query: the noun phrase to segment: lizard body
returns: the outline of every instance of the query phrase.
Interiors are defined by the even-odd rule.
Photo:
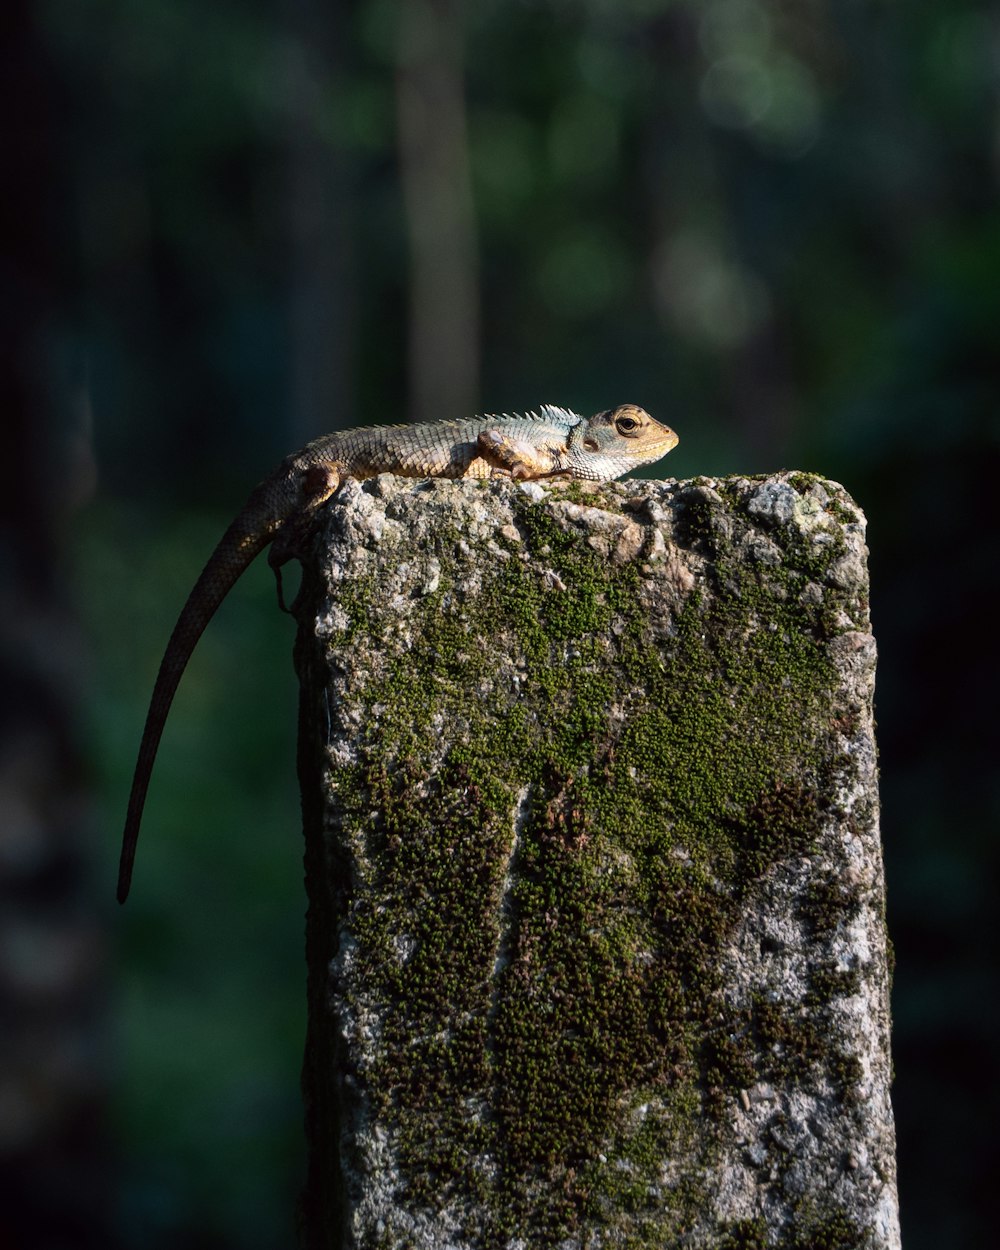
[[[345,478],[366,479],[385,472],[402,476],[454,478],[504,476],[516,479],[565,478],[612,480],[643,464],[658,460],[677,444],[677,435],[636,406],[626,405],[587,418],[547,404],[537,414],[488,416],[416,425],[361,428],[325,435],[285,459],[254,491],[220,540],[190,594],[171,635],[155,683],[134,774],[124,830],[117,895],[123,903],[128,894],[144,802],[159,742],[173,697],[196,642],[232,586],[260,551],[271,543],[269,562],[276,572],[295,553],[320,507],[330,499]]]

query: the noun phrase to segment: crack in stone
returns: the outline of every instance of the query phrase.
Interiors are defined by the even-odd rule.
[[[527,822],[531,803],[531,785],[525,785],[519,791],[512,819],[512,839],[505,866],[498,906],[499,921],[497,942],[492,975],[491,1006],[487,1017],[491,1025],[496,1015],[499,1005],[498,979],[511,961],[517,917],[514,896],[517,865],[520,855],[523,831]]]

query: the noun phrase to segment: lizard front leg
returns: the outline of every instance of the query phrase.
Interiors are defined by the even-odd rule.
[[[291,611],[284,602],[281,570],[283,565],[300,553],[319,508],[328,501],[340,485],[341,473],[337,465],[329,462],[309,465],[301,473],[299,481],[299,500],[295,509],[281,524],[275,535],[268,553],[268,563],[275,575],[279,607],[286,612]]]
[[[478,436],[477,447],[480,456],[493,467],[502,470],[516,480],[525,480],[551,476],[565,471],[560,451],[544,446],[540,446],[496,428],[483,430]]]

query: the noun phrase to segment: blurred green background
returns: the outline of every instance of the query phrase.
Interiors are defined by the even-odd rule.
[[[267,1248],[288,1245],[304,1161],[297,1077],[304,1031],[303,918],[290,620],[277,612],[267,567],[250,570],[202,641],[180,691],[154,776],[130,904],[113,910],[117,840],[147,698],[169,628],[206,555],[254,482],[308,438],[343,426],[564,404],[586,412],[629,400],[643,405],[682,436],[661,473],[680,476],[809,468],[842,481],[869,514],[890,932],[895,944],[895,1091],[904,1246],[913,1250],[986,1246],[991,1241],[997,1002],[996,508],[1000,442],[1000,28],[997,7],[960,0],[525,0],[518,2],[274,0],[19,0],[7,71],[8,201],[21,216],[27,245],[8,237],[4,320],[24,405],[13,405],[3,514],[14,604],[45,597],[75,676],[63,708],[85,836],[75,908],[97,912],[103,932],[84,1065],[97,1072],[82,1123],[67,1131],[51,1232],[12,1245]],[[20,1176],[37,1178],[46,1136],[12,1137]],[[84,1154],[95,1174],[85,1184],[73,1169]]]

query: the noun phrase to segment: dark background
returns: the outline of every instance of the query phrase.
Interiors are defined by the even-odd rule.
[[[304,1027],[303,905],[294,751],[292,624],[276,612],[267,568],[254,568],[214,621],[188,671],[160,754],[128,908],[112,904],[119,831],[146,702],[167,632],[203,560],[251,485],[309,436],[351,425],[565,404],[585,412],[631,400],[677,428],[682,442],[660,471],[678,476],[804,468],[842,480],[869,514],[890,935],[896,945],[894,1058],[903,1238],[907,1250],[991,1244],[995,1185],[997,989],[996,514],[1000,472],[1000,22],[996,8],[960,0],[536,0],[532,2],[249,0],[18,0],[7,5],[0,77],[4,195],[0,601],[0,1161],[13,1184],[0,1207],[0,1241],[11,1246],[272,1248],[288,1244],[304,1156],[297,1078]]]

